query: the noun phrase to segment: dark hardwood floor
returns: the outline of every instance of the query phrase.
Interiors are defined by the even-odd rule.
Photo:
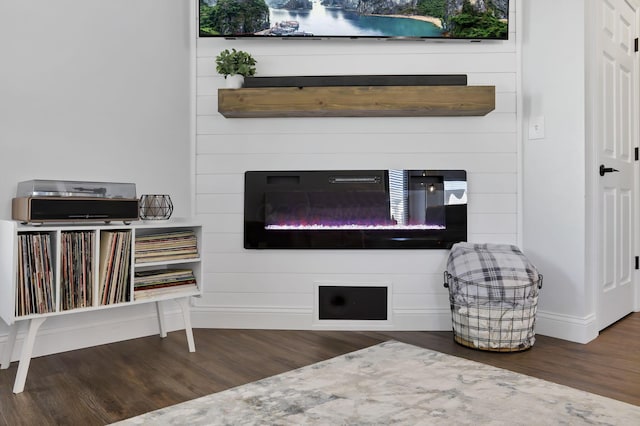
[[[15,395],[11,392],[17,368],[15,361],[8,370],[0,370],[0,425],[98,425],[116,421],[280,373],[392,339],[504,368],[634,404],[640,406],[640,313],[634,313],[605,330],[591,343],[583,345],[538,335],[536,344],[528,351],[516,353],[496,353],[473,350],[454,343],[451,332],[354,332],[194,329],[197,353],[188,353],[184,332],[174,332],[164,339],[154,336],[32,359],[24,393]]]

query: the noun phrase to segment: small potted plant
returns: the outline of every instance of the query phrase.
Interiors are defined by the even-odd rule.
[[[216,68],[217,72],[223,75],[227,82],[227,87],[232,88],[241,88],[244,81],[244,77],[255,75],[256,67],[256,60],[248,53],[243,51],[239,51],[234,48],[230,51],[227,49],[223,50],[216,58]]]

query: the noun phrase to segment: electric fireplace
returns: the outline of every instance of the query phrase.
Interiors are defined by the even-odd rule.
[[[244,246],[248,249],[393,249],[399,248],[416,249],[445,249],[467,238],[467,195],[466,172],[462,170],[391,170],[262,171],[249,171],[245,173],[244,227]]]

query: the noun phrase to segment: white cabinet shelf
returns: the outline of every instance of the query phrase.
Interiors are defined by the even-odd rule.
[[[184,219],[158,222],[142,222],[125,225],[112,224],[41,226],[23,225],[13,221],[0,220],[0,317],[11,328],[0,362],[1,369],[9,368],[19,325],[26,323],[27,334],[24,340],[13,391],[18,393],[23,391],[37,332],[42,323],[49,317],[116,308],[147,303],[156,303],[160,336],[166,337],[162,302],[175,299],[182,310],[189,351],[195,351],[190,318],[190,297],[202,295],[202,267],[200,258],[202,237],[202,226]],[[153,262],[136,261],[143,253],[143,246],[148,247],[147,239],[161,240],[151,246]],[[152,277],[146,281],[141,276],[146,274]]]

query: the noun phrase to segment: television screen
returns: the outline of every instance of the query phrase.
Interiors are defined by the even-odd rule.
[[[199,0],[199,32],[201,37],[258,37],[373,38],[466,39],[478,40],[487,39],[506,40],[508,35],[509,0]]]

